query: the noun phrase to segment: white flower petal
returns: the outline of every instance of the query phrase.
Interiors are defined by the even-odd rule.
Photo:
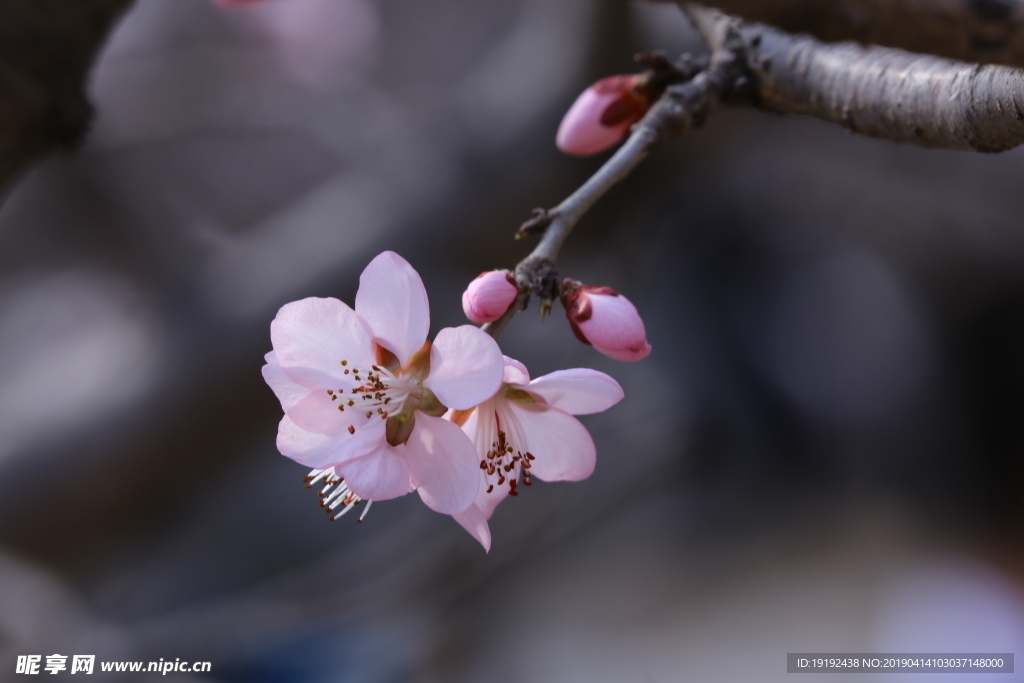
[[[473,411],[462,427],[463,431],[472,439],[477,452],[477,462],[485,458],[497,436],[497,428],[495,422],[495,408],[500,410],[504,420],[511,422],[516,417],[508,410],[497,406],[508,403],[503,400],[496,399],[486,402]],[[509,495],[509,485],[491,486],[496,482],[480,471],[480,482],[474,502],[474,507],[478,508],[486,520],[490,519],[496,506]],[[516,425],[507,424],[506,427],[519,433],[523,430]],[[519,477],[519,469],[517,464],[514,474]],[[486,492],[488,488],[492,489],[490,493]]]
[[[496,393],[501,383],[504,365],[502,353],[493,338],[475,327],[468,325],[455,328],[445,328],[438,333],[431,349],[430,362],[430,373],[423,385],[432,391],[445,406],[459,410],[469,409],[485,401]]]
[[[506,484],[500,486],[494,485],[494,482],[482,476],[483,484],[474,501],[474,507],[480,510],[485,519],[490,519],[497,506],[509,496],[510,487]],[[517,466],[513,473],[518,478],[520,470]],[[493,485],[491,493],[487,493],[486,489]]]
[[[529,384],[528,391],[542,397],[551,406],[571,414],[577,415],[601,412],[618,403],[624,396],[621,386],[610,376],[592,369],[578,368],[554,372],[535,379]]]
[[[365,325],[351,308],[337,299],[313,297],[285,304],[279,311],[271,326],[271,336],[275,355],[280,366],[292,380],[310,389],[347,387],[353,383],[344,373],[340,361],[345,360],[356,367],[367,368],[376,361],[371,338]]]
[[[364,500],[379,501],[399,497],[412,491],[406,460],[400,452],[401,447],[395,448],[382,441],[380,446],[369,453],[337,465],[335,469],[344,479],[349,488]]]
[[[270,352],[264,357],[267,363],[262,369],[262,373],[265,380],[282,404],[282,408],[286,411],[308,395],[310,390],[293,381],[281,368],[274,352]]]
[[[471,505],[479,487],[480,478],[479,459],[474,445],[462,430],[451,422],[419,413],[416,417],[415,427],[406,445],[405,453],[412,482],[426,505],[435,511],[445,514],[453,514],[464,511]]]
[[[488,552],[491,544],[491,536],[487,519],[479,509],[473,504],[463,512],[454,514],[452,517],[483,546],[484,550]]]
[[[586,429],[577,419],[566,413],[554,408],[541,409],[537,404],[517,404],[509,402],[509,407],[521,426],[526,448],[535,458],[531,463],[531,474],[545,481],[578,481],[591,476],[596,462],[596,450],[592,439]]]
[[[371,261],[360,276],[360,283],[355,302],[355,310],[368,324],[377,342],[395,354],[403,366],[407,365],[411,356],[423,346],[429,331],[429,308],[426,291],[418,274],[405,259],[393,252],[385,251]]]
[[[518,361],[507,356],[503,356],[504,368],[502,382],[507,384],[520,385],[524,386],[530,383],[530,378],[529,373],[525,365]]]

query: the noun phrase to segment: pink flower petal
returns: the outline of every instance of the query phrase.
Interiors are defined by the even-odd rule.
[[[403,366],[407,365],[411,356],[423,346],[429,332],[429,308],[426,291],[418,274],[405,259],[393,252],[385,251],[371,261],[360,276],[360,283],[355,302],[355,310],[368,324],[377,342],[395,354]]]
[[[293,381],[281,368],[274,352],[270,352],[264,357],[267,363],[262,369],[262,373],[265,380],[282,404],[282,408],[286,411],[308,395],[310,390]]]
[[[586,429],[577,419],[555,408],[541,409],[536,405],[509,403],[509,407],[520,423],[527,448],[537,458],[532,461],[531,474],[545,481],[579,481],[592,475],[596,462],[596,451],[594,443]]]
[[[535,379],[528,386],[529,391],[542,397],[548,405],[574,415],[590,414],[604,411],[620,401],[624,395],[622,388],[612,377],[593,369],[577,368],[554,372]]]
[[[641,360],[647,357],[652,351],[652,346],[645,341],[634,346],[621,349],[617,348],[605,347],[599,344],[593,344],[594,348],[610,358],[625,362],[633,362]]]
[[[503,356],[504,364],[502,383],[524,386],[530,383],[529,373],[525,365],[518,361],[507,356]]]
[[[425,504],[432,509],[443,514],[453,514],[465,511],[472,503],[480,484],[479,457],[473,444],[458,426],[442,418],[431,417],[419,413],[405,452],[411,478]]]
[[[371,338],[364,324],[352,309],[337,299],[312,297],[283,305],[271,325],[271,337],[277,361],[286,374],[294,381],[310,389],[338,387],[352,385],[352,380],[345,377],[340,361],[345,360],[357,367],[368,368],[375,360]]]
[[[395,448],[382,441],[379,447],[368,453],[335,466],[335,470],[343,477],[351,490],[365,500],[379,501],[399,497],[408,494],[412,489],[406,460],[400,452],[401,447]]]
[[[475,505],[472,505],[463,512],[454,514],[453,518],[482,545],[484,549],[488,552],[491,545],[491,536],[487,519]]]
[[[488,399],[496,393],[501,383],[504,364],[500,349],[494,339],[477,328],[468,325],[455,328],[445,328],[438,333],[432,346],[430,360],[430,373],[423,385],[432,391],[445,406],[459,410],[469,409]]]
[[[312,433],[298,427],[289,417],[285,416],[279,424],[277,443],[278,450],[284,455],[307,467],[319,469],[332,465],[337,460],[332,451],[337,439],[326,435]]]
[[[337,435],[346,431],[350,425],[358,427],[367,422],[365,416],[356,411],[357,406],[344,411],[338,411],[338,401],[332,401],[330,396],[323,390],[318,389],[313,391],[285,412],[298,426],[311,432],[329,435]]]
[[[361,456],[377,447],[383,439],[383,432],[375,433],[371,430],[359,431],[355,435],[331,436],[310,432],[300,427],[286,415],[280,422],[277,440],[277,447],[282,454],[309,468],[321,469],[352,458]]]
[[[503,501],[509,497],[510,488],[507,484],[500,486],[494,486],[489,494],[486,489],[494,483],[481,475],[482,485],[474,501],[473,507],[478,508],[485,519],[490,519],[497,506]],[[511,474],[519,476],[518,465],[516,471]]]

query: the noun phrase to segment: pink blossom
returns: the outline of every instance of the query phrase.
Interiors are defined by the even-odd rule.
[[[458,425],[472,438],[477,450],[480,470],[479,487],[473,504],[453,517],[489,551],[491,540],[488,520],[498,504],[508,496],[517,496],[520,476],[524,485],[529,486],[534,475],[545,481],[577,481],[588,478],[595,468],[596,448],[587,430],[573,415],[602,412],[622,399],[623,391],[615,380],[601,372],[582,368],[559,371],[531,380],[525,365],[505,356],[503,383],[495,395],[471,411],[453,411],[446,416]]]
[[[586,89],[575,101],[563,118],[556,135],[556,145],[562,151],[573,156],[589,156],[600,152],[616,144],[627,136],[631,127],[645,115],[651,104],[650,100],[635,89],[641,77],[637,75],[617,75],[604,78]]]
[[[649,355],[652,349],[646,338],[645,326],[636,309],[630,301],[610,287],[595,287],[565,280],[561,299],[573,331],[579,340],[611,358],[623,361],[638,361]]]
[[[399,255],[386,251],[375,258],[362,273],[354,310],[335,298],[309,298],[284,305],[270,326],[274,350],[267,355],[263,375],[285,408],[276,443],[283,454],[313,469],[312,479],[327,478],[328,488],[337,487],[328,500],[349,510],[353,502],[389,499],[417,490],[428,507],[447,514],[463,511],[471,504],[478,486],[478,459],[473,445],[461,430],[441,417],[448,409],[468,409],[490,398],[502,383],[502,355],[494,340],[473,326],[441,329],[432,344],[427,341],[429,314],[426,292],[417,272]]]
[[[498,319],[504,314],[519,294],[519,289],[514,277],[507,271],[495,270],[483,273],[470,283],[462,297],[463,308],[468,319],[478,324],[488,323]]]

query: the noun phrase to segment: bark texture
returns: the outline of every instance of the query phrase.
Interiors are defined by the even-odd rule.
[[[704,4],[747,19],[775,26],[788,32],[808,33],[824,41],[833,42],[850,40],[892,47],[965,61],[1024,66],[1024,0],[707,0]]]
[[[744,22],[702,6],[686,5],[687,12],[712,50],[719,49],[729,41],[739,41],[750,82],[750,95],[755,105],[770,111],[810,115],[843,126],[858,134],[931,147],[992,152],[1003,151],[1024,143],[1024,70],[1000,65],[977,65],[883,47],[866,47],[853,43],[825,44],[807,36],[795,36],[764,25]]]
[[[92,111],[86,95],[86,80],[93,61],[115,21],[134,0],[1,0],[0,5],[0,196],[6,191],[12,181],[22,173],[33,160],[53,150],[74,148],[87,131]]]

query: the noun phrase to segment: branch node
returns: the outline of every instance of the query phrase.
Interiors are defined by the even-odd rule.
[[[556,216],[555,211],[550,211],[543,208],[534,208],[532,211],[533,217],[524,222],[518,229],[515,234],[515,239],[518,240],[530,235],[543,234],[547,229]]]

